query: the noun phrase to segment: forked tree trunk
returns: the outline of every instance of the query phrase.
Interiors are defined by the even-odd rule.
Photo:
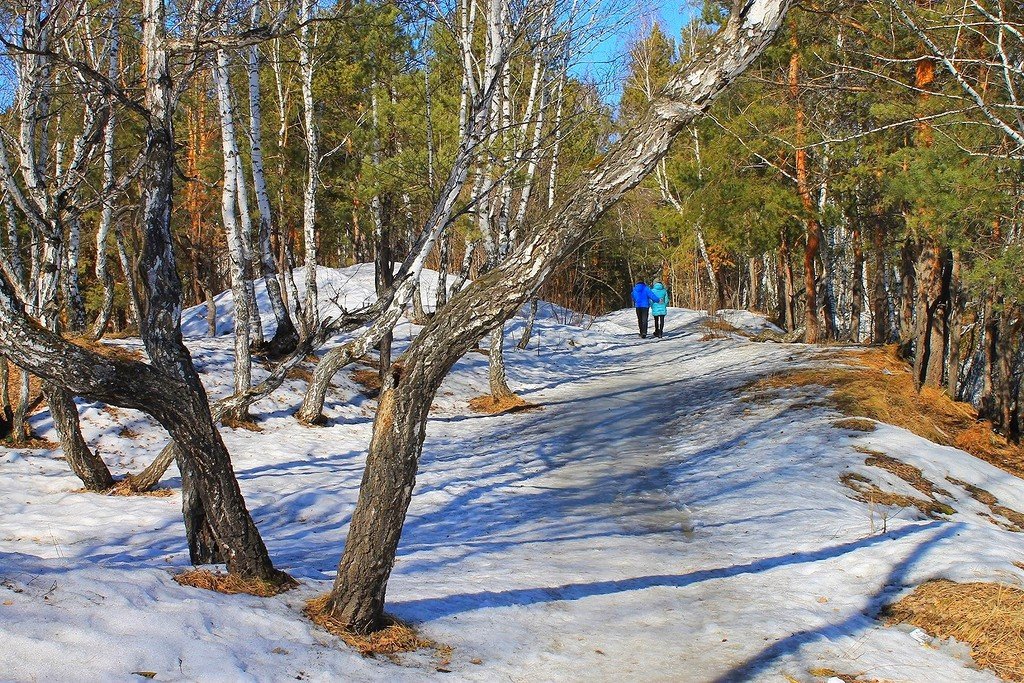
[[[369,632],[382,625],[385,594],[414,485],[431,402],[444,377],[455,362],[489,331],[507,319],[534,293],[552,269],[577,247],[588,228],[626,192],[641,182],[666,152],[673,138],[766,47],[788,7],[786,0],[754,0],[742,8],[735,4],[733,16],[705,53],[678,71],[645,115],[611,147],[599,163],[565,192],[565,199],[543,215],[504,261],[450,300],[444,315],[435,316],[411,345],[397,371],[400,375],[396,387],[381,396],[361,488],[328,606],[332,616],[356,632]]]

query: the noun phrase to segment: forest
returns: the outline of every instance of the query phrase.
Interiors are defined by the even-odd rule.
[[[169,470],[178,469],[188,560],[195,565],[225,564],[227,575],[277,593],[301,583],[274,558],[239,484],[230,432],[261,429],[262,403],[298,382],[301,399],[286,409],[289,421],[313,432],[331,429],[337,381],[370,358],[378,391],[355,503],[330,591],[308,613],[314,621],[363,635],[390,625],[384,600],[422,464],[428,421],[452,369],[474,351],[486,355],[486,397],[494,411],[532,410],[506,357],[529,347],[546,305],[557,305],[563,323],[583,323],[627,306],[634,281],[664,281],[673,309],[756,312],[778,327],[761,335],[783,347],[886,347],[909,364],[913,385],[971,405],[999,438],[1019,445],[1024,418],[1024,6],[1010,0],[714,0],[663,9],[682,30],[641,6],[597,0],[456,0],[428,3],[289,0],[7,0],[0,9],[0,440],[11,449],[43,447],[31,420],[45,407],[66,466],[87,492],[154,493]],[[83,401],[143,413],[164,441],[144,466],[132,474],[114,472],[84,426]],[[183,319],[202,309],[207,338],[229,340],[229,385],[212,390]],[[372,263],[372,295],[355,303],[324,283],[323,273]],[[404,320],[418,328],[407,344],[396,335]],[[513,340],[510,320],[525,314]]]

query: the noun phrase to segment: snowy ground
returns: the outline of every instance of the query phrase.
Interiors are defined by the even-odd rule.
[[[309,429],[290,419],[302,386],[292,382],[255,409],[264,432],[223,429],[246,499],[277,563],[303,582],[301,589],[270,599],[214,594],[178,586],[170,577],[188,564],[178,498],[111,498],[82,493],[56,451],[0,451],[0,680],[142,680],[131,672],[155,672],[157,680],[471,680],[816,681],[815,668],[892,681],[992,681],[994,675],[974,669],[964,648],[882,625],[871,617],[879,605],[932,577],[1024,583],[1013,561],[1024,557],[1024,539],[985,518],[989,510],[946,476],[985,488],[1011,509],[1024,510],[1020,481],[958,450],[935,445],[893,426],[862,434],[832,427],[836,414],[807,406],[807,393],[786,393],[771,401],[743,401],[742,385],[773,371],[815,361],[811,347],[751,343],[737,336],[707,340],[700,313],[670,309],[665,340],[638,339],[632,310],[611,314],[587,328],[564,325],[565,312],[548,308],[529,351],[507,351],[513,385],[542,411],[495,417],[475,416],[465,403],[486,389],[486,356],[470,352],[444,386],[435,405],[416,490],[388,594],[390,610],[454,650],[443,674],[429,653],[403,657],[401,664],[363,658],[302,619],[301,604],[329,587],[356,496],[374,405],[343,372],[327,404],[328,427]],[[949,495],[936,495],[958,513],[938,520],[854,501],[838,477],[853,470],[889,491],[922,496],[886,470],[868,466],[856,446],[873,448],[917,467]],[[82,403],[85,432],[116,473],[141,469],[160,449],[164,437],[144,415]],[[189,342],[214,396],[230,385],[231,338]],[[330,276],[356,300],[373,291],[364,268]],[[200,309],[185,321],[191,334],[202,334]],[[727,313],[730,323],[758,328],[761,321]],[[404,322],[396,335],[404,344],[416,329]],[[50,428],[44,412],[33,423],[45,436]],[[510,348],[522,328],[521,318],[510,325]],[[174,469],[163,484],[177,487]]]

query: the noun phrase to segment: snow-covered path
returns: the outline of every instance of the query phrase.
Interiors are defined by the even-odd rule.
[[[878,606],[909,586],[936,576],[1021,583],[1022,536],[999,528],[980,515],[987,510],[944,476],[984,486],[1010,507],[1024,509],[1019,481],[954,449],[939,447],[895,427],[860,434],[831,427],[836,415],[823,408],[807,408],[807,394],[789,392],[772,401],[745,402],[740,387],[771,372],[815,359],[806,347],[756,344],[735,337],[707,340],[699,313],[672,310],[668,338],[639,340],[629,311],[614,314],[586,330],[542,319],[535,348],[507,353],[512,383],[541,410],[501,416],[475,416],[465,402],[486,388],[486,357],[472,353],[459,364],[436,400],[415,494],[388,594],[390,610],[454,650],[444,673],[429,653],[403,657],[401,664],[362,658],[301,618],[302,602],[329,587],[358,487],[374,404],[342,377],[327,407],[328,427],[307,430],[289,418],[302,388],[295,382],[259,406],[263,432],[224,429],[247,502],[278,564],[304,582],[299,590],[269,599],[211,594],[180,587],[169,578],[187,564],[177,494],[167,499],[114,499],[72,492],[75,482],[53,452],[0,451],[0,680],[137,680],[132,671],[156,672],[157,680],[463,680],[822,681],[825,670],[893,681],[992,681],[993,675],[973,669],[962,647],[923,645],[904,628],[884,627],[872,617]],[[914,510],[878,510],[850,498],[838,476],[852,470],[898,492],[909,485],[865,463],[855,446],[876,448],[915,465],[947,490],[958,513],[940,521],[922,517]],[[117,471],[142,467],[161,445],[160,432],[138,414],[83,406],[86,433]],[[230,383],[230,339],[192,342],[214,395]],[[411,329],[404,323],[397,337],[407,341]]]

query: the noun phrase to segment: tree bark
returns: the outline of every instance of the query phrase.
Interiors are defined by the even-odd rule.
[[[887,343],[890,339],[889,316],[889,301],[886,286],[885,235],[881,220],[875,220],[872,226],[872,247],[874,260],[871,273],[872,291],[872,343],[879,345]]]
[[[55,429],[61,436],[61,445],[67,462],[74,473],[83,483],[86,489],[97,492],[105,491],[114,485],[114,479],[100,456],[92,451],[85,441],[81,432],[77,407],[71,395],[63,389],[51,383],[47,383],[43,389]]]
[[[851,307],[850,340],[855,343],[860,343],[861,314],[863,309],[864,294],[863,287],[863,264],[864,264],[862,239],[859,227],[854,227],[851,232],[853,259],[851,278]]]
[[[444,314],[434,317],[412,344],[395,371],[400,373],[396,387],[381,396],[360,492],[328,605],[331,615],[356,632],[370,632],[381,625],[387,585],[412,492],[431,401],[450,367],[488,332],[512,315],[536,290],[558,262],[578,246],[587,229],[627,191],[639,184],[667,151],[672,140],[766,47],[789,5],[785,0],[755,0],[745,6],[734,5],[733,16],[704,53],[678,71],[645,115],[574,185],[566,188],[565,199],[546,212],[503,261],[450,300]]]

